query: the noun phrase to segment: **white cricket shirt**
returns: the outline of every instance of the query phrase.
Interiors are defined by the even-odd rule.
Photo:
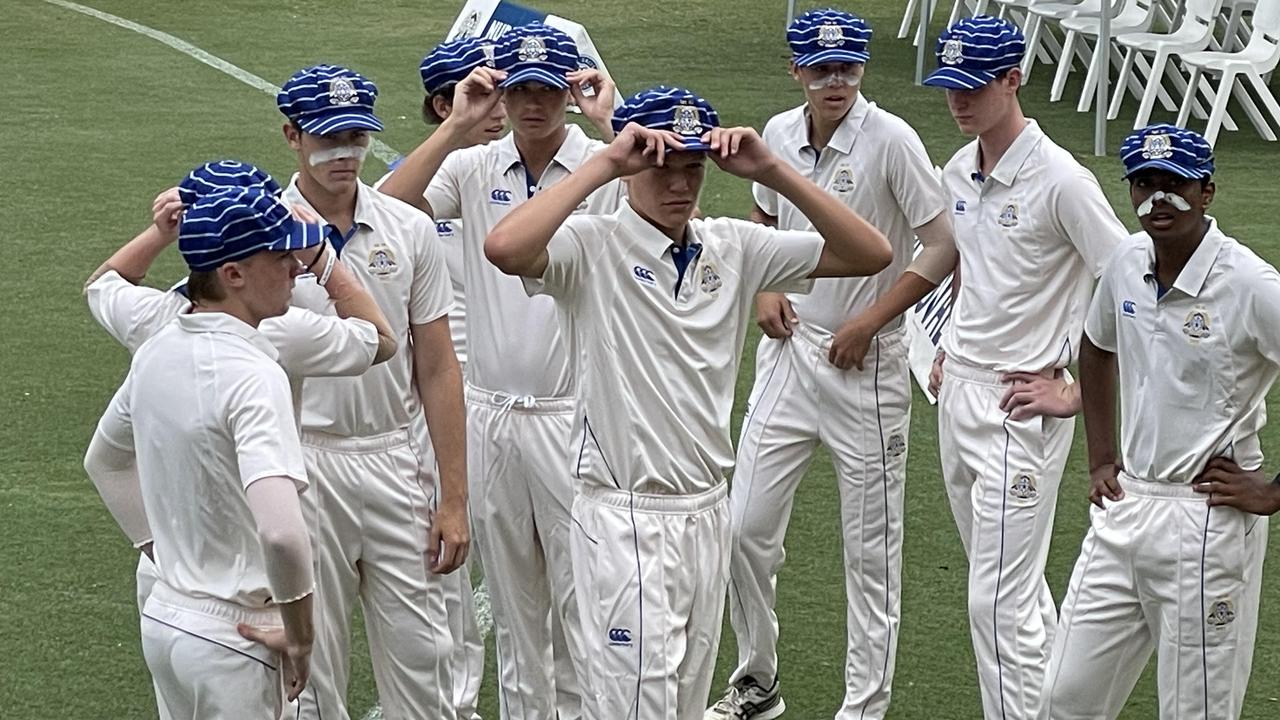
[[[772,117],[761,135],[769,148],[797,171],[846,204],[885,235],[893,250],[893,261],[884,271],[868,277],[816,279],[810,294],[788,297],[800,321],[834,334],[848,320],[863,312],[890,289],[913,259],[915,230],[945,211],[947,204],[938,176],[917,133],[904,120],[880,108],[860,94],[827,145],[820,153],[809,144],[808,107],[803,105]],[[770,188],[757,183],[752,186],[755,202],[765,213],[777,217],[779,230],[814,230],[810,221],[791,203]],[[886,325],[884,331],[893,331],[902,325],[900,318]]]
[[[225,313],[203,312],[180,315],[137,351],[127,378],[99,423],[103,439],[122,450],[135,450],[144,509],[153,535],[156,570],[163,583],[188,596],[214,598],[256,608],[267,606],[271,598],[257,527],[243,491],[261,478],[281,476],[293,479],[301,493],[307,486],[298,429],[294,421],[288,381],[270,342],[250,325]]]
[[[1111,252],[1128,234],[1113,212],[1095,177],[1066,151],[1052,142],[1032,119],[1009,148],[988,177],[974,179],[980,168],[977,139],[958,151],[943,170],[943,185],[951,196],[956,244],[960,255],[961,287],[941,344],[950,357],[968,365],[998,372],[1040,370],[1066,367],[1075,361],[1094,280],[1100,274]]]
[[[419,210],[359,182],[357,190],[354,231],[343,246],[339,255],[348,269],[363,283],[383,312],[398,344],[396,355],[357,377],[312,378],[304,386],[302,422],[304,429],[346,437],[366,437],[408,428],[412,419],[421,412],[421,403],[414,384],[410,326],[430,323],[450,312],[452,292],[444,253],[430,218]],[[284,202],[300,205],[320,217],[298,190],[296,173],[284,192]]]
[[[484,255],[484,237],[505,215],[531,197],[531,188],[512,133],[495,141],[449,154],[426,191],[426,197],[436,217],[461,217],[465,284],[469,299],[467,334],[469,346],[468,381],[483,389],[544,398],[573,396],[578,383],[566,348],[572,330],[563,327],[551,298],[526,296],[519,279],[502,273]],[[552,186],[576,170],[588,157],[606,145],[588,137],[578,126],[569,125],[565,139],[532,192]],[[575,212],[602,216],[616,211],[624,196],[622,182],[614,180],[593,193]]]
[[[1222,233],[1213,220],[1212,225],[1170,289],[1157,299],[1154,245],[1146,232],[1137,233],[1121,245],[1103,274],[1089,312],[1085,331],[1097,347],[1116,353],[1119,370],[1121,457],[1126,472],[1140,479],[1183,484],[1191,482],[1213,457],[1227,457],[1246,469],[1260,468],[1264,459],[1258,436],[1266,421],[1266,395],[1280,372],[1280,273],[1240,243]]]
[[[786,231],[735,219],[691,220],[688,231],[688,248],[697,252],[680,278],[673,256],[674,242],[625,205],[611,216],[572,216],[548,245],[549,264],[541,280],[525,280],[530,292],[543,292],[555,298],[574,323],[581,378],[577,417],[583,445],[575,450],[577,475],[585,483],[639,493],[695,494],[722,483],[735,458],[728,432],[738,370],[755,295],[761,291],[802,292],[812,284],[806,277],[816,268],[824,243],[818,233]]]
[[[313,308],[292,307],[283,315],[263,320],[257,330],[275,347],[278,361],[288,375],[295,412],[300,414],[303,380],[309,377],[360,375],[369,369],[378,349],[377,329],[370,322],[356,318],[344,319],[321,313],[325,308],[317,306]],[[176,317],[189,312],[192,306],[188,298],[175,290],[166,291],[135,285],[113,271],[108,271],[88,286],[86,296],[91,313],[97,322],[133,355],[142,345]],[[294,294],[295,300],[317,294],[299,289]],[[323,289],[319,289],[318,295],[327,297]],[[299,282],[313,282],[309,277]]]

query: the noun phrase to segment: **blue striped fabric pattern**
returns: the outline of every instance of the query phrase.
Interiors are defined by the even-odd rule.
[[[211,271],[226,263],[245,259],[261,251],[299,250],[319,245],[325,232],[320,226],[297,221],[280,199],[261,188],[241,188],[216,193],[200,198],[185,211],[179,228],[178,247],[191,272]]]
[[[801,68],[826,63],[865,63],[870,58],[868,47],[873,31],[866,21],[852,13],[831,9],[818,9],[805,12],[794,19],[787,30],[787,40],[792,52],[794,63]]]
[[[1168,124],[1154,124],[1133,132],[1121,144],[1120,154],[1127,178],[1142,170],[1154,168],[1167,171],[1181,177],[1191,179],[1208,179],[1215,171],[1213,148],[1204,137],[1195,131]]]
[[[179,196],[184,205],[189,206],[201,198],[214,193],[240,188],[257,188],[279,198],[282,189],[269,174],[251,164],[233,160],[220,160],[202,164],[191,171],[178,185]]]
[[[620,132],[627,124],[632,122],[647,128],[673,131],[683,137],[686,151],[709,151],[709,146],[701,140],[701,136],[713,128],[720,127],[719,115],[708,101],[686,89],[661,85],[637,93],[629,98],[616,110],[611,122],[615,132]]]
[[[360,74],[347,68],[333,65],[317,65],[300,70],[287,80],[277,96],[277,106],[285,116],[294,121],[306,132],[315,135],[326,135],[353,129],[383,131],[383,124],[372,112],[378,92],[376,85]]]
[[[580,55],[574,40],[564,32],[540,23],[535,23],[514,28],[501,36],[494,49],[494,65],[496,69],[507,72],[507,76],[499,85],[503,88],[525,82],[537,82],[559,89],[566,89],[570,86],[564,75],[570,72],[578,70],[580,66]]]
[[[982,87],[994,80],[1002,72],[1019,66],[1025,53],[1026,43],[1022,31],[1011,21],[991,16],[981,15],[960,20],[942,33],[935,48],[939,67],[924,80],[925,85],[958,90],[970,90]]]
[[[462,37],[436,46],[422,60],[419,70],[425,92],[430,96],[462,81],[473,69],[482,65],[493,66],[493,47],[491,42],[474,37]]]

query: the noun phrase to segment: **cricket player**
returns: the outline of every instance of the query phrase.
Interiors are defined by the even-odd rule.
[[[294,288],[293,305],[282,316],[263,319],[258,329],[276,349],[278,362],[288,375],[295,418],[299,409],[303,381],[306,377],[357,375],[394,355],[397,347],[384,317],[371,297],[323,243],[315,248],[294,251],[300,262],[309,261],[322,275],[302,275]],[[186,278],[168,291],[138,285],[160,253],[177,240],[180,219],[185,208],[211,194],[252,187],[278,197],[281,189],[268,174],[247,163],[225,160],[206,163],[192,170],[177,187],[163,193],[154,201],[154,223],[115,253],[95,271],[86,284],[85,293],[93,318],[132,354],[174,318],[193,309]],[[156,580],[155,567],[147,553],[149,542],[141,548],[136,574],[138,607],[142,612]],[[310,312],[299,304],[314,300],[304,289],[313,283],[323,288],[326,306]],[[314,517],[313,492],[302,495],[304,517]],[[173,717],[161,703],[157,708],[161,720]]]
[[[1091,481],[1091,521],[1065,597],[1049,667],[1042,719],[1091,720],[1116,718],[1155,649],[1157,653],[1159,718],[1239,718],[1251,670],[1268,518],[1280,505],[1280,487],[1263,475],[1259,434],[1266,422],[1266,396],[1280,372],[1280,274],[1248,248],[1226,235],[1206,212],[1215,195],[1213,149],[1199,133],[1167,125],[1152,125],[1127,136],[1120,151],[1133,205],[1142,228],[1119,247],[1103,273],[1088,314],[1080,367]],[[1115,428],[1119,392],[1119,455]]]
[[[277,198],[257,188],[218,194],[197,202],[183,215],[178,244],[191,273],[187,286],[194,308],[167,325],[137,351],[127,378],[102,417],[86,455],[85,467],[116,520],[135,545],[149,543],[158,578],[143,611],[141,626],[143,653],[158,691],[158,702],[174,719],[235,718],[277,720],[283,707],[282,686],[293,701],[307,684],[314,631],[312,620],[313,575],[311,546],[298,495],[308,484],[286,376],[271,344],[256,328],[264,319],[281,316],[288,310],[295,277],[303,270],[292,252],[320,244],[322,228],[297,221]]]
[[[924,83],[946,89],[947,104],[962,133],[976,137],[949,161],[943,171],[960,258],[960,285],[934,374],[942,377],[938,412],[940,453],[945,486],[969,564],[968,609],[985,718],[1036,718],[1055,622],[1055,607],[1044,574],[1060,480],[1071,444],[1079,396],[1065,369],[1078,358],[1082,328],[1093,283],[1113,249],[1127,235],[1092,174],[1023,115],[1018,98],[1025,41],[1017,27],[1007,20],[978,16],[961,20],[943,33],[937,45],[938,67]]]
[[[301,701],[301,716],[317,720],[349,717],[344,706],[349,675],[350,622],[357,598],[361,602],[379,696],[385,716],[398,720],[455,719],[452,697],[452,643],[444,607],[444,575],[463,564],[469,545],[461,375],[449,335],[450,284],[442,250],[432,222],[417,211],[362,184],[358,176],[371,136],[383,126],[373,112],[377,86],[353,70],[329,64],[301,69],[285,82],[276,101],[286,120],[282,132],[299,163],[283,197],[335,227],[340,235],[335,248],[382,308],[402,349],[390,360],[359,377],[309,379],[303,392],[302,441],[309,474],[317,481],[318,601],[315,684]],[[438,462],[429,464],[420,431],[424,420]],[[438,464],[440,493],[434,491]]]
[[[837,718],[883,718],[889,702],[900,619],[903,506],[911,392],[902,314],[952,272],[957,258],[941,183],[918,135],[906,122],[869,101],[860,91],[872,30],[862,18],[839,10],[813,10],[796,17],[788,31],[793,77],[805,91],[806,103],[771,118],[762,137],[772,152],[882,231],[893,247],[894,260],[886,270],[871,277],[817,279],[809,295],[764,293],[757,297],[758,322],[766,334],[757,348],[755,382],[739,444],[730,501],[732,535],[730,609],[739,657],[727,694],[705,714],[708,720],[777,718],[786,710],[778,681],[776,585],[793,498],[819,442],[829,448],[836,469],[841,501],[847,607],[846,693]],[[811,223],[799,210],[766,186],[755,184],[753,219],[786,230],[810,230]],[[913,260],[916,236],[924,247]]]
[[[582,378],[576,416],[585,432],[574,452],[579,491],[574,503],[573,559],[583,630],[592,645],[588,717],[603,720],[657,717],[691,720],[703,717],[717,652],[728,575],[729,521],[726,476],[734,459],[728,430],[738,367],[754,297],[760,291],[805,291],[811,277],[865,275],[883,270],[891,260],[890,246],[878,230],[772,153],[750,128],[720,128],[717,113],[704,99],[678,88],[657,87],[632,96],[615,114],[616,139],[566,179],[517,208],[492,230],[484,247],[489,258],[505,272],[522,276],[529,291],[552,296],[573,325]],[[708,156],[725,171],[769,187],[810,219],[817,232],[784,231],[736,219],[693,220]],[[591,194],[625,176],[629,185],[629,202],[611,215],[573,213]]]
[[[462,248],[468,305],[467,413],[469,461],[475,481],[470,505],[492,604],[498,663],[501,716],[509,720],[577,719],[583,713],[578,677],[595,648],[594,640],[580,636],[570,556],[570,511],[573,495],[574,435],[583,431],[572,419],[579,373],[569,347],[571,329],[563,325],[551,298],[528,298],[518,279],[505,276],[485,259],[483,247],[487,232],[511,211],[562,180],[604,146],[564,119],[571,98],[597,127],[610,128],[614,86],[596,70],[579,70],[579,52],[569,35],[542,24],[516,27],[501,37],[494,49],[494,68],[479,67],[455,87],[450,115],[382,184],[382,191],[414,204],[436,218],[462,218]],[[620,183],[613,182],[587,198],[579,212],[602,214],[616,211],[623,196]],[[487,145],[473,145],[477,130],[492,127],[499,103],[503,103],[513,132]]]

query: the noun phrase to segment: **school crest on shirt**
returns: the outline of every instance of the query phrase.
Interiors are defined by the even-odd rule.
[[[694,105],[682,104],[674,107],[673,112],[673,130],[680,135],[688,136],[701,135],[703,129],[699,119],[698,110]]]
[[[716,271],[713,265],[702,265],[701,270],[700,287],[703,293],[713,294],[719,290],[723,284],[721,278]]]
[[[1196,341],[1208,338],[1211,334],[1210,317],[1208,312],[1203,308],[1197,307],[1190,312],[1184,322],[1183,329],[1183,333],[1188,336],[1191,340]]]
[[[1154,133],[1143,138],[1142,153],[1143,158],[1148,160],[1157,159],[1165,159],[1171,157],[1173,153],[1171,141],[1169,134],[1165,133]]]
[[[844,41],[844,37],[842,28],[835,24],[824,24],[819,26],[817,41],[819,46],[829,48],[838,47]]]
[[[1039,492],[1036,486],[1034,475],[1030,470],[1022,470],[1015,474],[1013,481],[1009,488],[1010,495],[1016,498],[1024,500],[1035,500],[1038,496]]]
[[[1227,598],[1219,598],[1213,602],[1209,610],[1206,620],[1211,626],[1222,628],[1235,620],[1236,614],[1231,600]]]
[[[960,63],[963,58],[963,43],[958,39],[950,39],[945,42],[939,59],[945,64],[950,65],[956,65]]]
[[[349,105],[356,104],[358,100],[357,92],[352,82],[349,78],[341,77],[330,79],[329,98],[332,105]]]
[[[852,191],[855,186],[854,178],[851,167],[843,166],[838,169],[832,184],[832,189],[839,193],[846,193]]]
[[[1008,203],[1001,211],[997,219],[998,222],[1001,226],[1009,228],[1019,225],[1019,210],[1017,204],[1013,203]]]
[[[523,39],[517,52],[520,62],[529,62],[534,61],[541,62],[547,60],[548,54],[543,38],[536,36],[531,36]]]
[[[894,433],[888,439],[885,450],[886,454],[889,458],[895,458],[900,457],[906,453],[906,445],[904,437],[901,433]]]
[[[368,258],[368,271],[376,277],[384,278],[393,274],[399,269],[394,252],[386,244],[378,244],[371,249]]]

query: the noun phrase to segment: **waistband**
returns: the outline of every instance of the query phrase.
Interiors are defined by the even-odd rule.
[[[973,383],[1001,387],[1005,387],[1008,383],[1001,380],[1006,373],[973,366],[948,357],[943,366],[944,379],[955,378]],[[1059,370],[1052,369],[1046,369],[1034,373],[1046,378],[1054,378]]]
[[[465,399],[468,403],[508,411],[517,411],[530,414],[563,414],[573,412],[576,400],[572,397],[555,397],[541,398],[530,395],[515,395],[502,391],[491,391],[467,383],[464,391]]]
[[[792,327],[792,337],[802,341],[822,351],[824,354],[829,351],[833,335],[822,328],[799,322]],[[880,349],[885,352],[905,345],[905,324],[899,328],[879,333],[876,337],[880,344]]]
[[[722,481],[712,488],[697,494],[681,495],[649,494],[636,493],[595,485],[585,485],[578,491],[583,498],[594,503],[611,507],[630,509],[643,512],[661,514],[690,514],[705,511],[727,501],[728,491],[728,484]]]
[[[178,591],[159,580],[154,585],[147,602],[153,602],[173,609],[199,614],[233,623],[243,623],[256,626],[278,627],[282,625],[282,619],[278,606],[272,605],[261,608],[252,608],[224,600],[205,597],[194,597]]]
[[[316,431],[304,430],[301,437],[302,445],[318,449],[357,454],[373,454],[387,451],[408,445],[411,443],[410,428],[402,428],[389,432],[375,435],[359,437],[347,437]]]
[[[1196,492],[1190,484],[1168,481],[1155,481],[1137,478],[1125,472],[1121,471],[1118,478],[1125,493],[1142,497],[1204,501],[1208,498],[1205,494]]]

